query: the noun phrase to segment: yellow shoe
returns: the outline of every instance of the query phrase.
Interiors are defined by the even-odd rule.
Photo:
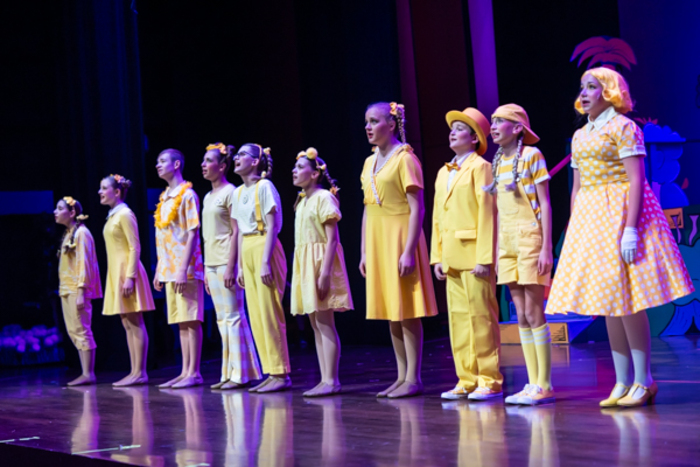
[[[637,383],[633,385],[625,397],[621,398],[617,403],[618,406],[627,407],[639,407],[648,404],[653,404],[655,398],[658,392],[658,386],[654,381],[648,388]],[[642,396],[638,398],[633,397],[638,390],[642,390],[643,392]]]
[[[618,401],[627,395],[630,391],[630,387],[625,385],[621,383],[616,383],[608,398],[600,402],[599,405],[602,408],[616,407],[618,405]],[[616,398],[613,395],[618,388],[624,389],[620,396]]]

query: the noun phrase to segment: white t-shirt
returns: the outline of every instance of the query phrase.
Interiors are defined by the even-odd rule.
[[[256,184],[249,187],[242,185],[235,189],[233,196],[233,202],[231,210],[231,217],[237,221],[239,231],[243,234],[248,234],[258,232],[255,214],[255,194]],[[266,216],[272,209],[277,207],[274,215],[275,221],[275,232],[269,232],[276,236],[281,232],[283,216],[282,215],[280,195],[272,183],[266,179],[262,179],[257,183],[258,187],[258,196],[260,204],[262,219],[265,226],[265,230],[269,230],[266,223]]]

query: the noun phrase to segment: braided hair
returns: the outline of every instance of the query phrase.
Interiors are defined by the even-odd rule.
[[[119,189],[120,191],[120,200],[123,201],[126,199],[127,193],[133,182],[118,174],[111,174],[103,179],[107,180],[114,190]]]
[[[313,171],[318,171],[323,175],[323,179],[319,179],[317,183],[323,187],[328,189],[333,196],[339,199],[338,193],[341,188],[337,185],[337,181],[330,176],[326,162],[318,156],[318,152],[315,148],[311,147],[305,151],[301,151],[297,156],[297,160],[304,157],[310,164]],[[300,196],[298,196],[294,206],[295,209],[300,200]]]
[[[76,223],[74,227],[65,231],[61,241],[62,246],[67,236],[70,235],[69,245],[73,245],[75,242],[75,238],[77,231],[84,223],[88,216],[83,214],[82,206],[79,201],[69,196],[67,196],[62,198],[62,200],[65,204],[69,210],[75,213],[75,219]],[[60,249],[59,251],[59,257],[60,255]]]
[[[210,144],[206,147],[206,151],[215,150],[218,152],[218,160],[219,164],[225,164],[226,168],[224,172],[224,176],[226,176],[230,169],[232,165],[232,158],[236,151],[236,147],[232,145],[226,145],[222,142],[218,142],[214,144]]]
[[[510,183],[505,186],[506,191],[515,191],[517,187],[517,184],[520,179],[520,175],[518,171],[519,162],[521,158],[522,152],[523,139],[524,135],[522,133],[518,138],[518,143],[515,156],[512,163],[512,179]],[[504,154],[502,146],[500,146],[494,157],[492,165],[492,171],[493,179],[492,183],[481,188],[489,194],[496,194],[499,180],[498,173],[501,160]]]

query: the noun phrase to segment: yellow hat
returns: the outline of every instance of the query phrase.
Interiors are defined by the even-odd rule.
[[[478,135],[479,146],[476,151],[478,155],[482,155],[486,152],[488,145],[487,140],[487,136],[490,132],[490,124],[486,117],[478,110],[475,108],[469,107],[462,111],[451,111],[446,114],[446,120],[450,129],[455,121],[460,121],[465,123]]]
[[[524,144],[529,145],[535,144],[539,141],[539,137],[530,129],[529,118],[526,111],[520,106],[516,104],[507,104],[499,107],[495,110],[492,116],[492,119],[498,117],[523,125],[525,134],[523,141]]]

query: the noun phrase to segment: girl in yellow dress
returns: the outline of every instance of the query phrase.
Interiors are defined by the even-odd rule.
[[[291,311],[293,315],[308,315],[315,334],[315,341],[321,374],[321,382],[311,390],[305,392],[304,396],[313,397],[331,395],[340,392],[341,387],[338,376],[338,368],[340,353],[340,343],[334,320],[334,313],[353,309],[352,300],[342,247],[339,240],[337,224],[341,217],[337,195],[338,187],[330,176],[325,162],[319,158],[315,147],[298,153],[297,161],[293,170],[293,184],[302,189],[295,205],[295,244],[291,298]],[[324,180],[330,185],[330,192],[321,186]]]
[[[56,223],[66,227],[59,253],[59,293],[67,332],[79,353],[82,375],[66,384],[70,386],[94,384],[96,380],[94,372],[95,354],[96,346],[91,328],[92,309],[91,300],[101,298],[102,294],[98,264],[95,252],[94,238],[82,222],[88,217],[82,214],[82,205],[71,197],[65,197],[58,201],[54,214]]]
[[[211,182],[212,190],[204,197],[202,213],[202,235],[204,247],[205,289],[211,295],[217,315],[217,323],[222,341],[222,368],[220,381],[212,386],[212,389],[233,389],[245,386],[252,380],[257,380],[262,377],[253,339],[244,306],[244,292],[236,283],[236,273],[238,257],[238,230],[231,217],[235,186],[228,182],[226,175],[232,164],[235,147],[218,143],[207,146],[203,161],[201,165],[203,177]]]
[[[414,396],[423,392],[423,386],[420,375],[423,341],[423,328],[419,318],[437,315],[437,309],[432,282],[426,241],[421,227],[425,211],[423,196],[423,175],[420,162],[405,141],[404,110],[401,104],[380,102],[368,106],[365,116],[365,129],[369,142],[376,146],[374,154],[366,159],[361,178],[365,208],[363,213],[360,272],[366,278],[367,296],[367,319],[388,319],[397,363],[398,380],[376,396],[394,398]]]
[[[289,374],[291,370],[286,335],[286,324],[281,301],[285,291],[287,270],[285,255],[278,237],[282,224],[281,202],[279,194],[269,178],[272,172],[272,160],[269,147],[264,149],[259,145],[250,143],[242,146],[234,158],[234,172],[242,178],[243,184],[234,191],[231,217],[235,222],[238,233],[239,256],[237,281],[240,287],[244,288],[253,335],[263,369],[270,377],[248,391],[264,393],[291,389],[292,383]]]
[[[547,313],[575,312],[579,314],[605,317],[616,376],[616,384],[608,398],[600,402],[601,407],[625,406],[630,407],[652,403],[658,389],[650,373],[650,331],[646,309],[668,303],[693,292],[694,288],[665,216],[646,179],[643,159],[646,155],[642,130],[624,114],[632,110],[633,106],[627,83],[619,73],[606,68],[593,68],[584,73],[575,107],[579,113],[588,115],[588,123],[574,134],[572,145],[573,188],[571,198],[571,217],[547,308]],[[629,373],[632,362],[634,377]]]
[[[148,383],[147,368],[148,336],[142,313],[155,309],[147,274],[140,260],[140,244],[137,220],[133,212],[124,201],[131,185],[130,181],[118,174],[111,174],[101,181],[99,193],[100,203],[110,208],[103,232],[108,262],[105,296],[103,304],[103,315],[119,315],[126,333],[132,372],[112,385],[121,387]]]
[[[500,146],[493,160],[493,182],[483,189],[495,195],[498,211],[498,261],[497,266],[498,284],[508,285],[516,309],[519,330],[529,381],[521,391],[506,398],[505,402],[511,404],[534,405],[554,402],[554,394],[551,382],[551,336],[544,312],[544,300],[545,288],[550,282],[550,275],[553,263],[551,234],[552,218],[548,184],[550,177],[543,154],[533,145],[540,140],[530,127],[528,115],[520,105],[508,104],[496,108],[492,116],[491,134],[493,141]]]

